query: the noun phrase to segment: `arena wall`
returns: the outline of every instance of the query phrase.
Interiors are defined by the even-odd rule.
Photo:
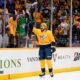
[[[20,49],[0,49],[0,80],[5,80],[17,78],[28,77],[35,76],[39,75],[40,71],[40,66],[39,61],[38,50],[40,49],[36,48],[30,49],[23,48],[25,49],[20,48],[22,49],[18,48]],[[53,54],[53,60],[52,58],[53,65],[54,73],[66,72],[73,71],[79,71],[80,69],[80,48],[75,48],[75,47],[73,48],[57,48],[56,52],[54,53]],[[48,75],[48,70],[46,72]],[[46,68],[47,70],[47,66],[46,64]]]

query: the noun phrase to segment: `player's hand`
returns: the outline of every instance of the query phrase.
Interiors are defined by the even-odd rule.
[[[51,47],[51,53],[53,53],[57,50],[56,49],[55,47]]]

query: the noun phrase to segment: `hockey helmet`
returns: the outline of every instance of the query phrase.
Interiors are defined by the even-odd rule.
[[[48,27],[46,23],[41,23],[41,26],[44,26],[46,30],[47,28],[48,30]]]

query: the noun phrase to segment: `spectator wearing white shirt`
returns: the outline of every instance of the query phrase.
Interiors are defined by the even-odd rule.
[[[63,32],[62,39],[63,39],[65,44],[66,44],[68,40],[69,28],[69,23],[67,22],[67,18],[64,18],[59,26],[60,26]]]

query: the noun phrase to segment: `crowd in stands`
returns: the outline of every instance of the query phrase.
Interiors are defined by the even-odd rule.
[[[52,29],[53,34],[55,36],[56,42],[56,46],[60,47],[64,47],[69,46],[70,34],[70,0],[53,0],[53,14],[52,19],[53,17],[52,23],[51,25],[51,1],[49,0],[6,0],[6,8],[4,11],[4,6],[5,0],[0,0],[0,47],[37,47],[37,41],[36,37],[32,32],[32,28],[33,26],[37,26],[39,29],[41,23],[44,22],[49,26],[49,29]],[[72,28],[72,43],[77,45],[78,44],[80,44],[80,1],[78,0],[73,0],[73,6],[72,17],[73,21]],[[52,28],[51,27],[52,24]]]

